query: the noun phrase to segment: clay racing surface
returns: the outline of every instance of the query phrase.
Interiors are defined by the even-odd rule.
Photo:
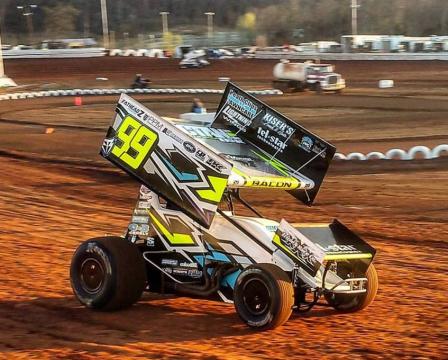
[[[0,358],[71,358],[76,359],[111,358],[228,359],[289,358],[442,358],[448,351],[447,291],[448,245],[448,157],[435,160],[334,163],[313,208],[306,208],[283,192],[247,192],[246,196],[268,217],[279,220],[283,217],[292,222],[327,222],[335,216],[379,250],[375,261],[380,281],[379,293],[372,306],[357,314],[339,314],[328,308],[316,308],[308,314],[294,314],[286,325],[274,331],[261,333],[246,328],[239,320],[232,305],[206,300],[148,294],[132,309],[113,313],[92,312],[81,307],[72,295],[68,275],[71,255],[80,242],[90,237],[122,233],[127,225],[139,186],[97,155],[117,97],[85,97],[83,107],[74,107],[72,98],[43,99],[0,102],[0,235]],[[335,144],[340,152],[386,150],[395,147],[407,149],[414,145],[432,146],[448,142],[448,98],[446,93],[448,66],[442,63],[338,63],[337,68],[348,80],[350,88],[341,96],[306,93],[262,98],[266,102]],[[31,88],[95,85],[95,76],[110,77],[109,86],[124,87],[136,72],[147,73],[155,86],[218,87],[217,76],[228,76],[245,87],[270,88],[272,63],[246,60],[215,62],[208,69],[179,71],[173,61],[101,58],[103,72],[99,73],[98,60],[66,61],[6,62],[7,73],[21,84],[29,84]],[[174,116],[189,110],[192,96],[139,96],[139,100],[161,115]],[[397,80],[397,87],[386,91],[375,89],[376,80],[391,78]],[[220,96],[202,96],[210,111],[217,107]],[[47,127],[55,128],[52,134],[44,134]]]

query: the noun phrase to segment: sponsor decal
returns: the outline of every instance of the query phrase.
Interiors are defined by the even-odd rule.
[[[250,100],[242,95],[238,94],[237,92],[232,89],[231,89],[228,96],[228,104],[230,105],[241,113],[252,119],[255,117],[258,111],[258,106],[255,104]]]
[[[253,180],[252,184],[250,184],[254,187],[278,188],[289,188],[296,187],[297,185],[297,181],[283,181],[281,180],[277,181],[273,180],[269,181],[259,180]]]
[[[305,271],[307,271],[310,275],[315,276],[323,261],[325,253],[322,249],[315,244],[303,234],[292,226],[286,221],[282,219],[273,239],[274,244],[278,246],[287,254],[294,259],[298,260]]]
[[[128,230],[130,235],[131,235],[138,236],[136,235],[143,236],[147,236],[149,232],[150,228],[148,224],[144,224],[130,223],[128,226]]]
[[[202,272],[198,270],[193,269],[189,269],[188,272],[188,276],[195,278],[199,278],[202,277]]]
[[[137,208],[144,209],[144,210],[146,215],[146,209],[152,208],[151,207],[151,202],[147,201],[139,201],[137,206],[139,207]]]
[[[224,119],[232,125],[239,129],[240,131],[245,132],[247,127],[251,124],[252,120],[257,116],[259,109],[258,105],[245,96],[238,93],[233,89],[231,89],[228,94],[226,103],[222,112]]]
[[[104,139],[101,149],[103,157],[104,156],[109,156],[113,147],[115,143],[115,138],[111,138],[113,139]]]
[[[317,260],[308,245],[304,243],[299,239],[291,234],[287,233],[282,233],[280,237],[281,242],[296,256],[308,264],[313,268],[319,264]]]
[[[177,142],[182,144],[184,142],[182,138],[177,135],[176,133],[171,130],[167,128],[165,128],[164,130],[163,128],[163,133],[170,137]]]
[[[266,228],[267,231],[272,232],[276,232],[278,228],[278,226],[276,225],[267,225]]]
[[[195,153],[195,157],[196,157],[202,161],[205,161],[206,155],[202,150],[197,150],[196,155]]]
[[[235,161],[239,162],[248,167],[256,167],[256,162],[255,162],[257,159],[250,157],[241,155],[224,154],[224,155],[227,159],[231,161]]]
[[[132,221],[134,223],[141,224],[145,224],[149,222],[149,216],[132,216],[131,222]]]
[[[269,129],[264,129],[260,126],[257,130],[257,138],[272,148],[277,152],[277,151],[281,153],[285,150],[286,146],[287,146],[285,142],[278,138],[277,136],[273,135]]]
[[[356,253],[362,252],[355,247],[356,246],[350,245],[340,245],[336,244],[325,246],[327,247],[322,247],[321,245],[317,244],[320,248],[326,252],[358,252]]]
[[[179,266],[184,267],[196,268],[198,267],[197,263],[193,263],[181,262],[179,265]]]
[[[286,139],[290,137],[294,132],[295,131],[293,127],[289,126],[286,122],[272,115],[268,110],[264,116],[263,115],[262,122],[263,126],[269,129],[274,132],[278,135]]]
[[[163,122],[161,121],[155,116],[142,109],[136,104],[129,101],[125,98],[123,97],[121,98],[120,99],[119,104],[123,105],[127,110],[135,116],[151,126],[152,127],[160,131],[164,126]]]
[[[225,117],[228,122],[239,129],[243,132],[246,132],[246,127],[250,124],[251,120],[229,106],[229,105],[224,108],[223,113],[223,114],[227,116]]]
[[[301,140],[299,144],[299,147],[308,152],[311,152],[312,148],[313,148],[314,142],[312,138],[306,135],[304,135]]]
[[[140,198],[143,199],[147,200],[152,199],[152,191],[147,188],[147,187],[142,185],[140,188]]]
[[[320,141],[316,140],[312,148],[312,152],[319,154],[320,157],[324,158],[326,157],[326,153],[327,147],[323,144]]]
[[[178,275],[184,276],[188,276],[188,271],[190,270],[186,269],[178,268],[173,268],[173,272],[171,273]]]
[[[211,158],[209,158],[206,162],[209,166],[219,172],[223,172],[222,171],[224,167],[223,164],[220,163]]]
[[[146,240],[146,246],[149,247],[154,247],[155,245],[155,239],[152,237],[148,237]]]
[[[174,259],[162,259],[161,262],[162,265],[177,266],[178,266],[178,261]]]
[[[196,147],[191,142],[185,141],[183,144],[184,148],[190,153],[195,153],[196,151]]]

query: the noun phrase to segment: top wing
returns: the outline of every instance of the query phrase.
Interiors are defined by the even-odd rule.
[[[217,207],[227,186],[232,165],[209,148],[197,141],[128,96],[124,94],[120,97],[116,110],[116,115],[102,146],[101,155],[137,179],[150,189],[184,211],[203,226],[209,227],[216,212]]]
[[[291,190],[293,195],[308,205],[312,204],[327,172],[331,161],[336,151],[334,146],[289,119],[254,97],[246,93],[232,83],[228,83],[212,126],[215,129],[227,130],[236,135],[246,143],[251,145],[269,163],[277,169],[281,168],[284,173],[303,182],[304,186]]]

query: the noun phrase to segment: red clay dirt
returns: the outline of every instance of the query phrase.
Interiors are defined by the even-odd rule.
[[[246,196],[268,217],[296,222],[330,221],[335,216],[379,250],[375,261],[380,281],[379,295],[370,307],[356,314],[340,314],[328,308],[318,308],[306,314],[296,314],[282,327],[270,332],[255,332],[242,325],[231,305],[205,300],[146,294],[138,304],[127,310],[113,313],[93,312],[82,308],[72,295],[68,275],[71,255],[80,242],[90,237],[121,233],[127,227],[139,185],[97,155],[106,128],[113,114],[114,97],[85,97],[83,107],[73,107],[73,98],[43,99],[0,102],[0,235],[0,358],[32,358],[115,359],[133,358],[188,359],[331,358],[371,358],[440,359],[448,354],[447,288],[448,244],[448,162],[446,157],[435,160],[334,163],[313,208],[306,208],[284,192],[247,192]],[[337,63],[338,70],[354,83],[343,96],[318,96],[308,93],[263,98],[270,104],[312,130],[335,143],[340,151],[368,151],[424,144],[430,146],[448,142],[448,100],[445,92],[448,81],[436,83],[440,90],[432,87],[437,74],[447,74],[448,65],[442,62],[406,63],[385,62],[351,63]],[[135,72],[150,72],[156,86],[219,87],[213,77],[230,76],[245,87],[269,88],[272,62],[245,60],[214,62],[209,69],[180,71],[173,60],[113,59],[74,60],[7,61],[7,73],[22,85],[38,88],[48,82],[75,87],[94,84],[96,76],[113,76],[117,86],[124,86]],[[161,115],[172,116],[189,110],[190,96],[138,96],[139,100]],[[398,78],[398,87],[389,91],[374,89],[377,78]],[[204,96],[207,107],[212,110],[218,105],[219,96]],[[47,127],[56,128],[53,134],[44,134]]]

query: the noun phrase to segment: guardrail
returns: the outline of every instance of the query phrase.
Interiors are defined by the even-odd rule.
[[[3,50],[3,57],[6,59],[17,59],[50,58],[81,58],[98,57],[102,57],[106,55],[106,50],[103,48],[79,48],[75,49],[34,49],[12,50]]]
[[[130,89],[121,88],[117,89],[80,89],[56,90],[29,92],[11,93],[0,95],[0,101],[47,97],[73,96],[94,95],[118,95],[123,93],[130,94],[223,94],[225,90],[216,89],[168,88]],[[268,89],[266,90],[248,90],[247,92],[254,95],[283,95],[282,91],[274,89]]]
[[[328,53],[306,52],[302,53],[278,51],[266,51],[260,50],[255,52],[255,58],[260,59],[279,59],[304,60],[319,59],[325,61],[339,61],[337,60],[348,61],[350,60],[355,61],[404,61],[409,60],[413,61],[420,60],[441,60],[443,61],[448,60],[448,53]]]

